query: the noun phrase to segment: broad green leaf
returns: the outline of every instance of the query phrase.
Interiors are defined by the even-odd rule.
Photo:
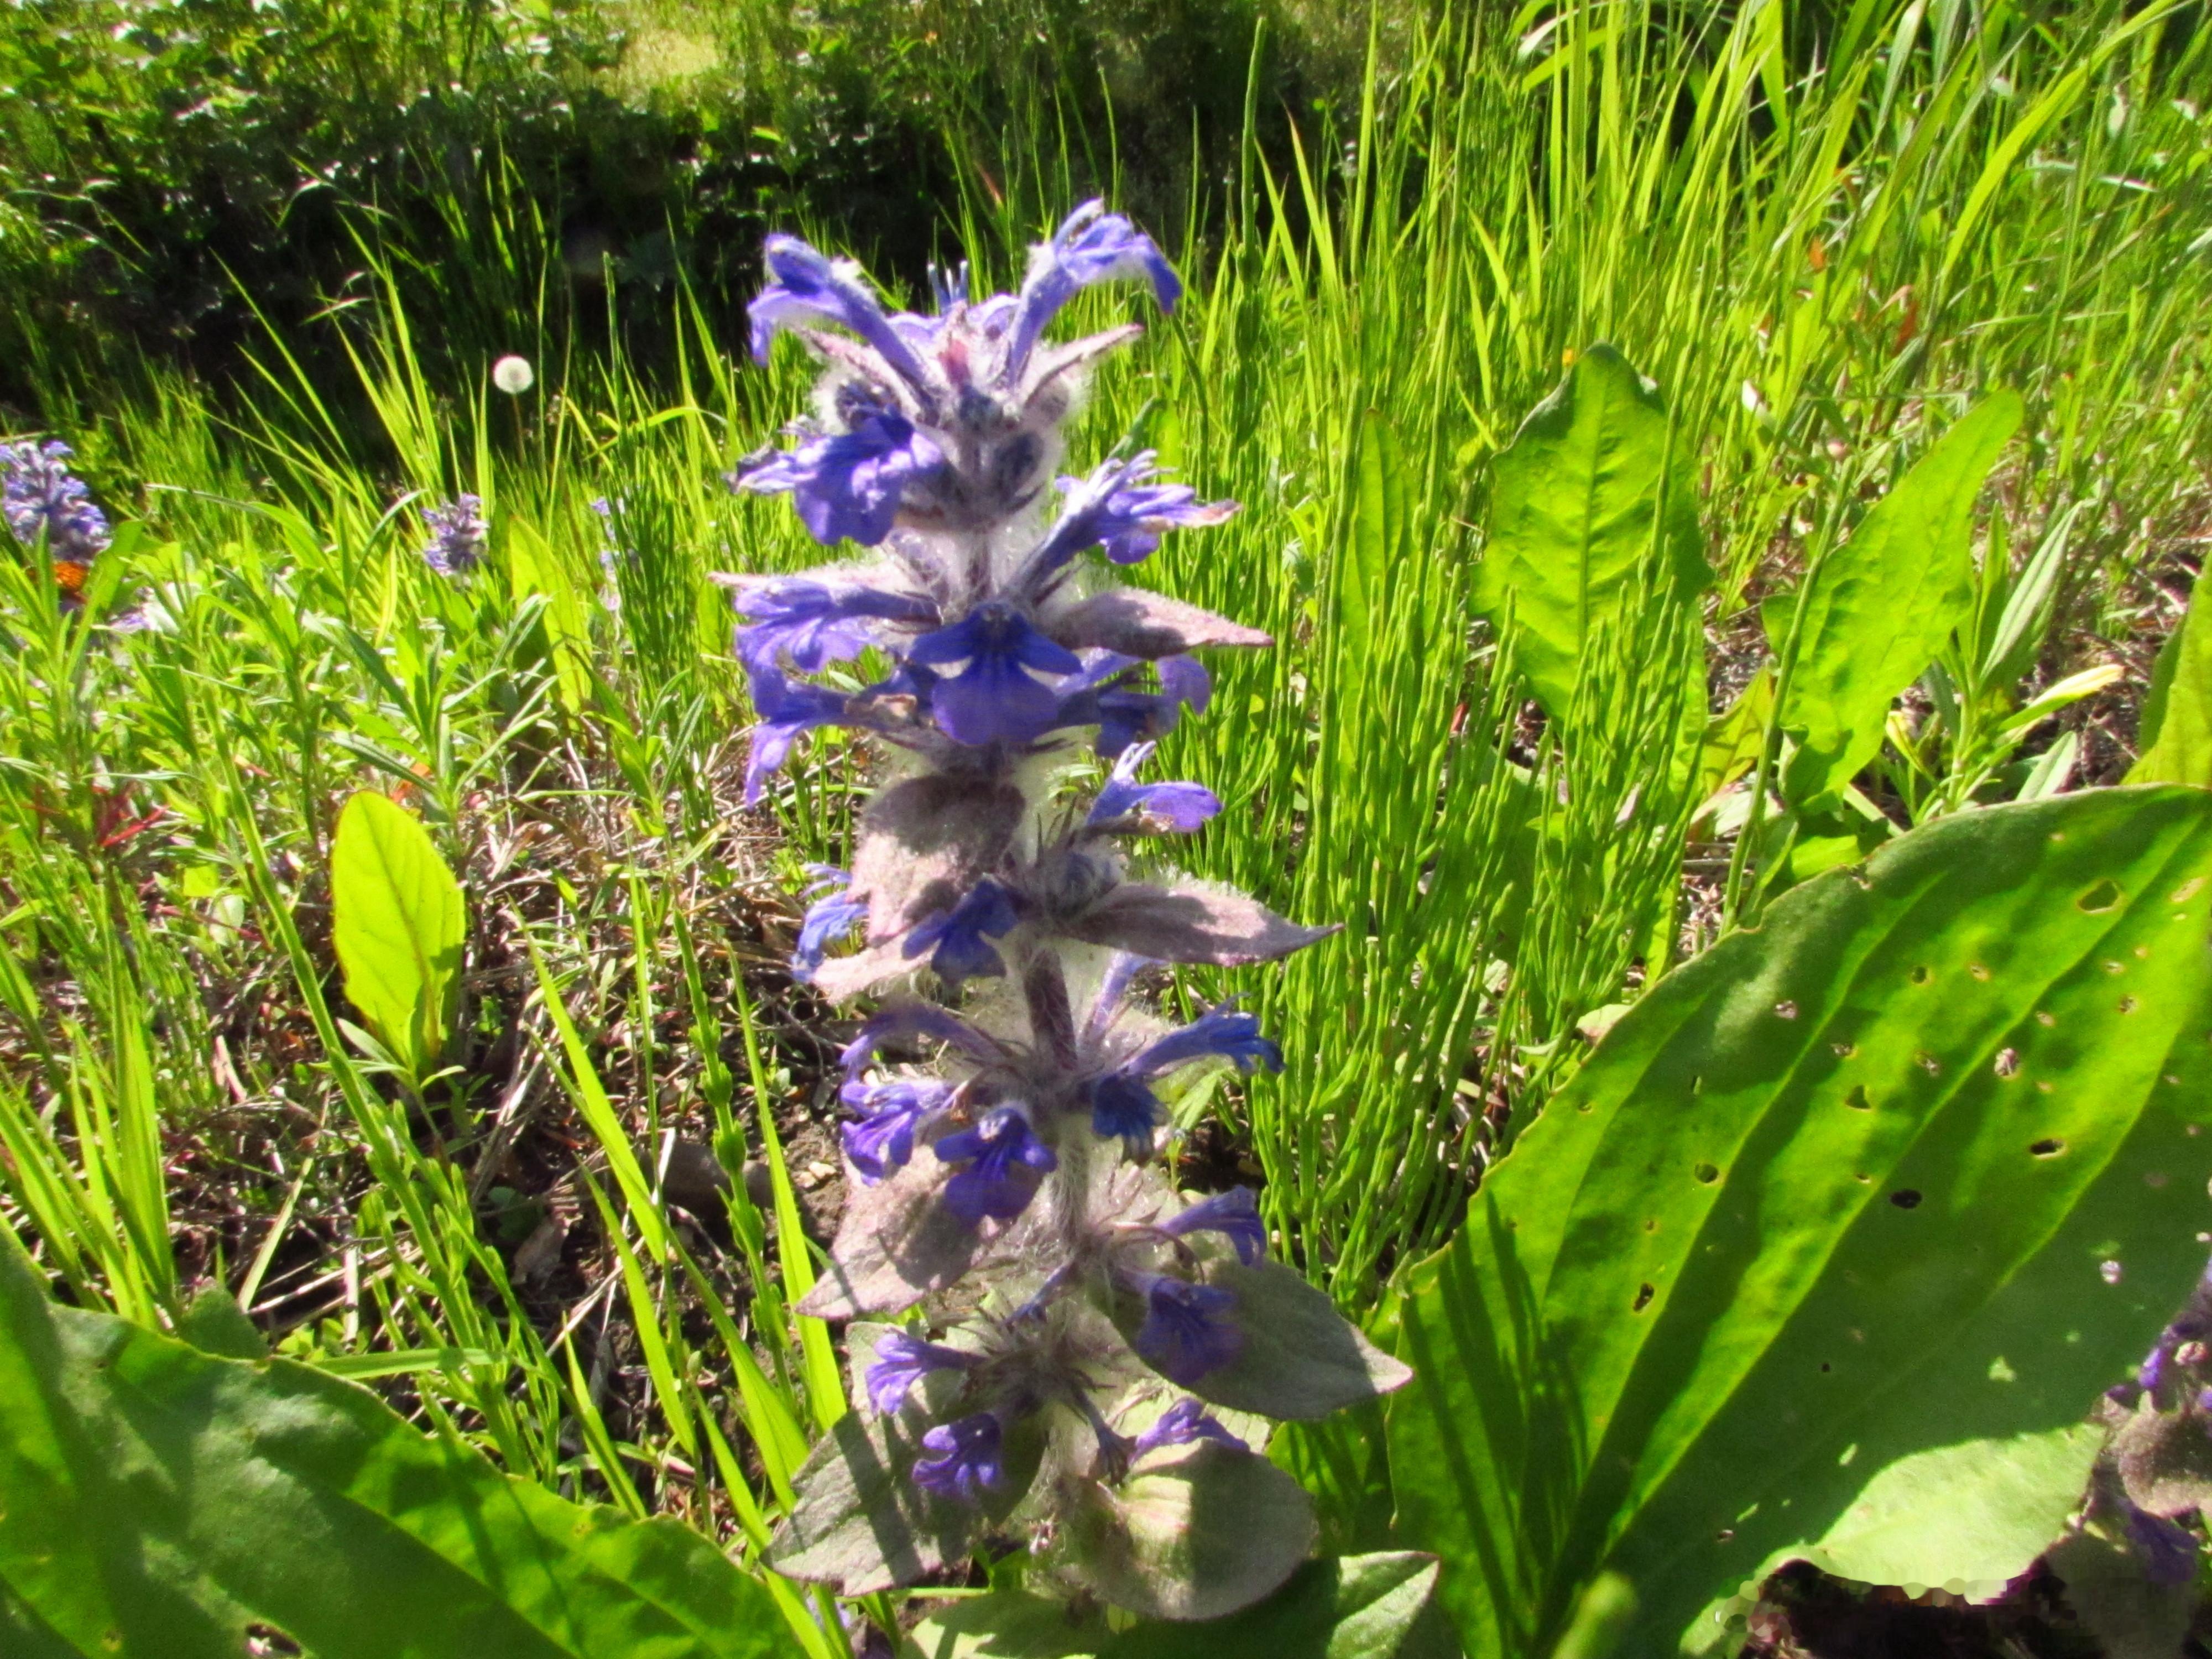
[[[1395,1551],[1307,1562],[1273,1596],[1224,1618],[1182,1625],[1152,1621],[1115,1633],[1095,1618],[1075,1619],[1066,1604],[1026,1592],[1001,1592],[959,1602],[925,1621],[908,1636],[905,1659],[1455,1659],[1457,1650],[1433,1598],[1438,1567],[1432,1557]]]
[[[2141,714],[2137,761],[2127,776],[2130,783],[2166,782],[2212,787],[2212,620],[2201,614],[2198,601],[2204,586],[2200,579],[2182,622],[2162,645],[2154,665],[2152,685]]]
[[[225,1659],[245,1652],[249,1626],[280,1630],[319,1659],[764,1659],[792,1650],[790,1638],[768,1592],[722,1556],[710,1541],[671,1519],[635,1523],[499,1473],[472,1449],[416,1431],[365,1389],[282,1359],[252,1363],[216,1358],[115,1317],[53,1305],[11,1235],[0,1234],[0,1632],[40,1655]]]
[[[341,813],[331,853],[333,941],[343,971],[346,994],[380,1042],[418,1081],[434,1070],[448,1041],[458,993],[467,917],[462,892],[420,822],[387,798],[373,792],[355,793]]]
[[[1496,457],[1485,550],[1475,579],[1475,605],[1497,625],[1510,606],[1516,630],[1516,657],[1539,702],[1556,718],[1565,715],[1591,633],[1620,610],[1648,555],[1656,554],[1656,579],[1692,596],[1709,581],[1680,441],[1670,450],[1669,421],[1662,401],[1617,350],[1601,343],[1581,355],[1553,393],[1531,411],[1511,446]]]
[[[2022,418],[2019,395],[2002,391],[1986,398],[1948,430],[1867,514],[1850,538],[1818,563],[1793,606],[1786,596],[1763,607],[1771,644],[1778,653],[1786,648],[1793,610],[1802,610],[1781,725],[1798,745],[1782,776],[1783,793],[1792,804],[1815,813],[1832,809],[1832,798],[1880,750],[1890,701],[1920,675],[1973,607],[1971,537],[1974,505],[1981,486]]]
[[[2093,1463],[2106,1436],[2101,1429],[2084,1422],[2005,1438],[1972,1440],[1909,1455],[1882,1468],[1823,1536],[1776,1550],[1755,1578],[1791,1559],[1803,1559],[1837,1577],[1861,1583],[1897,1584],[1936,1583],[1956,1594],[1993,1600],[2024,1565],[2060,1539],[2070,1513],[2081,1508]]]
[[[2212,795],[2165,787],[2100,791],[1946,818],[1778,899],[1758,930],[1737,933],[1653,988],[1486,1178],[1461,1237],[1412,1275],[1397,1346],[1416,1378],[1386,1409],[1401,1540],[1452,1562],[1443,1590],[1473,1659],[1523,1659],[1557,1639],[1577,1587],[1607,1567],[1632,1579],[1644,1609],[1625,1652],[1668,1651],[1706,1606],[1751,1579],[1778,1549],[1824,1538],[1893,1464],[1939,1449],[2067,1430],[2141,1357],[2202,1268],[2212,1153],[2212,1019],[2206,915],[2212,903]],[[1977,1577],[1933,1523],[1920,1582]]]

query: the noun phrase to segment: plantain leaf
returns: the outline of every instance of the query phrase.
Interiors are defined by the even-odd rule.
[[[12,1235],[0,1228],[0,1642],[9,1654],[235,1659],[257,1626],[282,1632],[319,1659],[768,1659],[793,1647],[771,1596],[702,1537],[670,1519],[631,1523],[610,1508],[585,1508],[496,1470],[472,1449],[416,1432],[366,1389],[283,1359],[253,1363],[216,1358],[118,1318],[53,1305]]]
[[[2212,620],[2201,614],[2197,602],[2203,586],[2200,578],[2182,622],[2164,642],[2154,665],[2152,685],[2141,714],[2138,760],[2127,775],[2130,783],[2171,782],[2212,787]]]
[[[1890,701],[1923,673],[1973,606],[1971,539],[1973,509],[1979,489],[2023,417],[2020,397],[2008,390],[1987,398],[1948,431],[1867,514],[1850,538],[1818,564],[1793,606],[1785,595],[1763,608],[1771,645],[1784,650],[1793,611],[1802,608],[1797,652],[1780,724],[1798,745],[1783,775],[1783,793],[1792,804],[1814,813],[1833,810],[1835,795],[1880,750]]]
[[[435,1071],[449,1039],[457,1001],[467,917],[462,891],[419,821],[388,799],[372,791],[352,796],[341,814],[331,851],[333,942],[344,973],[345,992],[375,1036],[414,1081]]]
[[[1452,1562],[1443,1589],[1472,1659],[1523,1659],[1559,1637],[1577,1587],[1608,1568],[1631,1578],[1643,1609],[1625,1652],[1668,1651],[1708,1605],[1741,1587],[1780,1550],[1826,1536],[1895,1464],[1937,1449],[2068,1430],[2148,1349],[2201,1269],[2212,1151],[2207,905],[2212,905],[2212,795],[2170,787],[2100,791],[1947,818],[1783,896],[1755,932],[1737,933],[1652,988],[1486,1178],[1461,1237],[1412,1274],[1397,1346],[1416,1378],[1386,1409],[1401,1540]],[[1927,1517],[1919,1583],[1994,1575],[1948,1547],[1961,1539]]]
[[[1942,1587],[1978,1600],[1994,1599],[2022,1567],[2060,1539],[2069,1515],[2081,1507],[2093,1463],[2106,1437],[2102,1429],[2085,1422],[2001,1439],[1976,1439],[1905,1455],[1881,1470],[1823,1537],[1774,1551],[1755,1579],[1790,1559],[1803,1559],[1844,1580],[1887,1584],[1924,1583],[1932,1568],[1943,1571]]]
[[[1486,548],[1475,576],[1475,604],[1498,626],[1510,608],[1516,629],[1516,659],[1539,702],[1556,719],[1565,716],[1592,631],[1618,614],[1647,555],[1657,552],[1659,580],[1690,598],[1709,582],[1681,446],[1672,443],[1664,403],[1614,348],[1600,343],[1578,357],[1558,388],[1530,413],[1513,442],[1495,459]]]

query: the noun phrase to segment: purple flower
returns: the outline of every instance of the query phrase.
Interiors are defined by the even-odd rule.
[[[968,1164],[947,1182],[944,1197],[948,1209],[971,1225],[986,1217],[1007,1220],[1021,1213],[1034,1195],[1042,1174],[1055,1168],[1058,1161],[1052,1151],[1036,1137],[1027,1117],[1010,1106],[990,1112],[974,1127],[946,1135],[935,1143],[934,1152],[942,1163]]]
[[[2130,1504],[2128,1508],[2127,1531],[2129,1540],[2142,1565],[2145,1575],[2154,1584],[2172,1587],[2190,1583],[2197,1575],[2198,1547],[2195,1535],[2172,1521]]]
[[[1196,1231],[1217,1231],[1229,1237],[1243,1265],[1253,1266],[1266,1250],[1266,1231],[1258,1212],[1256,1197],[1251,1189],[1242,1188],[1215,1194],[1188,1206],[1158,1225],[1158,1231],[1174,1237]]]
[[[905,1402],[914,1384],[929,1373],[947,1369],[968,1370],[981,1362],[976,1355],[922,1340],[901,1329],[894,1329],[878,1339],[874,1350],[875,1362],[866,1370],[864,1381],[871,1403],[878,1413],[887,1415],[897,1412]]]
[[[803,576],[743,583],[732,591],[732,607],[753,624],[738,629],[737,652],[742,660],[774,665],[781,656],[803,672],[818,672],[831,663],[853,659],[869,646],[879,642],[874,623],[883,620],[917,620],[934,614],[927,600],[853,583],[831,584]]]
[[[763,255],[770,283],[748,307],[752,354],[757,362],[766,363],[769,343],[775,331],[819,321],[845,328],[873,346],[886,365],[919,391],[926,391],[928,378],[919,359],[891,325],[855,262],[831,259],[797,237],[776,234],[767,238]]]
[[[969,262],[963,259],[956,270],[941,267],[932,262],[927,270],[937,309],[940,314],[951,311],[956,306],[966,304],[969,295],[971,272]]]
[[[106,515],[89,499],[86,485],[69,471],[64,463],[73,452],[67,444],[56,441],[45,443],[0,444],[0,514],[18,541],[32,548],[43,542],[50,559],[87,565],[110,544],[111,536]]]
[[[1005,961],[987,939],[1002,937],[1015,927],[1018,919],[1010,894],[1000,884],[986,877],[958,903],[915,925],[902,945],[902,955],[911,960],[929,951],[933,969],[951,985],[971,977],[1004,975]]]
[[[1137,773],[1158,746],[1151,742],[1133,744],[1121,752],[1085,820],[1092,829],[1122,829],[1188,833],[1196,830],[1220,810],[1221,802],[1211,791],[1194,782],[1175,781],[1141,785],[1135,781]]]
[[[464,493],[449,504],[421,508],[421,515],[433,538],[422,550],[422,556],[433,570],[444,576],[465,574],[483,561],[488,540],[488,527],[483,517],[479,495]]]
[[[1118,1017],[1121,1004],[1135,975],[1149,964],[1151,959],[1130,951],[1119,951],[1109,958],[1086,1020],[1083,1040],[1085,1046],[1094,1046],[1102,1041]]]
[[[793,979],[807,984],[822,963],[830,946],[845,939],[867,915],[866,902],[851,898],[843,891],[851,879],[847,872],[827,866],[811,865],[807,867],[818,879],[806,890],[812,901],[805,915],[791,963]]]
[[[1027,561],[1022,579],[1030,584],[1043,580],[1089,547],[1103,544],[1109,560],[1123,566],[1139,562],[1157,550],[1161,536],[1172,528],[1209,526],[1223,522],[1238,509],[1235,501],[1199,502],[1190,486],[1147,483],[1155,469],[1156,451],[1145,451],[1127,459],[1105,461],[1085,479],[1063,476],[1056,485],[1068,499],[1059,519]]]
[[[749,688],[758,720],[751,731],[744,799],[748,806],[757,804],[767,777],[783,765],[797,737],[815,727],[842,724],[848,719],[848,698],[833,690],[793,681],[772,665],[755,664],[749,666]]]
[[[1150,1077],[1212,1055],[1228,1058],[1246,1075],[1261,1065],[1279,1073],[1285,1064],[1279,1045],[1261,1035],[1256,1017],[1236,1009],[1232,1000],[1214,1006],[1197,1020],[1152,1042],[1126,1062],[1121,1069],[1139,1076]]]
[[[1170,1407],[1154,1424],[1137,1436],[1131,1449],[1132,1461],[1153,1450],[1200,1440],[1211,1440],[1243,1451],[1249,1447],[1209,1413],[1199,1401],[1186,1396]]]
[[[929,1119],[945,1108],[955,1091],[952,1085],[900,1079],[871,1085],[848,1081],[840,1090],[841,1103],[861,1115],[860,1121],[842,1126],[841,1139],[847,1158],[866,1186],[876,1184],[904,1166],[912,1158],[916,1131]]]
[[[1002,1427],[996,1414],[985,1411],[930,1429],[921,1437],[921,1445],[933,1455],[917,1460],[911,1472],[915,1485],[942,1497],[976,1502],[986,1489],[1001,1486],[1004,1477],[1001,1458]]]
[[[1185,1388],[1234,1359],[1242,1350],[1243,1333],[1227,1319],[1236,1306],[1236,1297],[1230,1291],[1164,1275],[1140,1273],[1130,1275],[1129,1284],[1145,1298],[1147,1312],[1133,1342],[1138,1353],[1155,1370]]]
[[[1081,289],[1111,279],[1140,279],[1148,282],[1163,312],[1171,312],[1182,292],[1179,278],[1156,245],[1122,216],[1105,214],[1102,202],[1095,200],[1079,206],[1065,220],[1048,242],[1034,246],[1011,329],[1002,378],[1010,386],[1020,379],[1036,340],[1059,311]]]
[[[1093,1079],[1087,1088],[1093,1132],[1102,1139],[1121,1139],[1127,1156],[1133,1161],[1140,1161],[1151,1153],[1155,1131],[1166,1118],[1164,1105],[1146,1082],[1122,1071],[1115,1071]]]
[[[1166,1115],[1148,1080],[1176,1067],[1212,1056],[1228,1058],[1248,1074],[1258,1064],[1279,1071],[1283,1063],[1279,1047],[1259,1033],[1257,1019],[1224,1002],[1195,1021],[1152,1042],[1117,1066],[1092,1080],[1087,1086],[1093,1131],[1102,1138],[1121,1138],[1128,1158],[1139,1160],[1150,1153],[1152,1133]]]
[[[1152,694],[1113,685],[1097,694],[1093,718],[1100,726],[1095,750],[1103,757],[1116,757],[1133,743],[1164,737],[1175,729],[1184,705],[1202,714],[1211,699],[1210,674],[1196,659],[1185,655],[1161,659],[1156,665],[1161,690]]]
[[[2139,1367],[2137,1379],[2143,1390],[2155,1391],[2163,1384],[2168,1365],[2185,1345],[2203,1340],[2208,1332],[2208,1321],[2194,1303],[2203,1296],[2208,1284],[2212,1284],[2212,1268],[2208,1268],[2207,1281],[2202,1282],[2191,1306],[2164,1328],[2157,1342]]]
[[[1030,671],[1064,675],[1078,673],[1084,665],[1074,654],[1046,636],[1018,611],[1001,602],[988,600],[960,622],[923,635],[908,651],[911,660],[932,667],[964,661],[958,674],[941,679],[933,690],[933,709],[940,728],[958,743],[973,746],[998,742],[1022,744],[1034,741],[1060,721],[1061,696],[1036,679]]]
[[[792,451],[774,453],[731,477],[734,487],[755,493],[790,492],[800,518],[815,538],[826,546],[848,538],[866,546],[881,543],[893,527],[902,495],[908,485],[939,467],[945,457],[936,443],[901,414],[868,408],[858,413],[849,431],[814,438]]]
[[[973,1058],[988,1062],[1003,1058],[1003,1052],[994,1039],[949,1011],[929,1004],[904,1002],[884,1008],[867,1020],[839,1056],[849,1079],[854,1077],[883,1047],[902,1038],[922,1036],[944,1042],[959,1048]]]

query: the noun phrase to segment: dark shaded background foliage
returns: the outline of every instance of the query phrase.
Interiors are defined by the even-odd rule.
[[[1245,116],[1248,82],[1269,149],[1285,153],[1290,116],[1357,86],[1365,22],[1340,16],[1312,28],[1276,6],[1250,77],[1260,0],[839,0],[795,8],[748,0],[696,9],[577,0],[27,0],[0,17],[0,402],[34,422],[58,386],[94,387],[150,355],[221,379],[270,332],[338,366],[332,333],[301,326],[367,296],[368,252],[383,254],[442,331],[424,346],[434,362],[554,343],[588,350],[617,328],[639,361],[664,356],[672,285],[683,279],[725,330],[756,279],[757,240],[771,222],[799,221],[892,276],[919,282],[963,184],[988,204],[1013,191],[1037,213],[1103,188],[1152,223],[1180,223],[1194,167],[1223,179]],[[1040,122],[1066,139],[1066,178],[1013,177]]]

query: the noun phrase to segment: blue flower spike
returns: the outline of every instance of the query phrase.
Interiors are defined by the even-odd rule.
[[[857,267],[786,235],[769,239],[768,284],[750,311],[755,356],[789,329],[822,364],[811,415],[728,477],[744,496],[784,495],[816,542],[876,550],[807,571],[726,575],[756,717],[744,782],[750,805],[810,731],[842,726],[884,766],[841,867],[812,870],[792,973],[832,1002],[908,986],[838,1037],[845,1200],[826,1263],[798,1312],[849,1325],[860,1404],[825,1433],[794,1479],[797,1503],[770,1541],[770,1565],[854,1598],[958,1566],[1008,1516],[1055,1543],[1051,1584],[1140,1614],[1165,1605],[1225,1613],[1268,1595],[1293,1574],[1316,1535],[1310,1498],[1209,1409],[1310,1419],[1388,1392],[1411,1374],[1368,1344],[1297,1272],[1271,1260],[1255,1197],[1244,1189],[1183,1199],[1157,1158],[1168,1121],[1160,1080],[1186,1066],[1282,1070],[1285,1054],[1253,1016],[1227,1001],[1171,1030],[1133,1005],[1139,969],[1271,962],[1322,937],[1220,885],[1131,873],[1135,838],[1198,833],[1223,807],[1201,781],[1146,779],[1159,739],[1208,708],[1212,683],[1200,653],[1267,645],[1265,634],[1118,579],[1174,532],[1222,524],[1236,507],[1161,475],[1152,452],[1118,454],[1085,472],[1058,471],[1080,372],[1141,331],[1126,324],[1076,341],[1046,337],[1077,295],[1102,283],[1138,282],[1170,310],[1182,283],[1152,237],[1093,201],[1034,250],[1018,294],[976,295],[963,266],[933,273],[933,313],[892,309]],[[1069,802],[1094,753],[1112,763],[1102,785]],[[1149,1503],[1150,1481],[1172,1481],[1183,1496]]]

